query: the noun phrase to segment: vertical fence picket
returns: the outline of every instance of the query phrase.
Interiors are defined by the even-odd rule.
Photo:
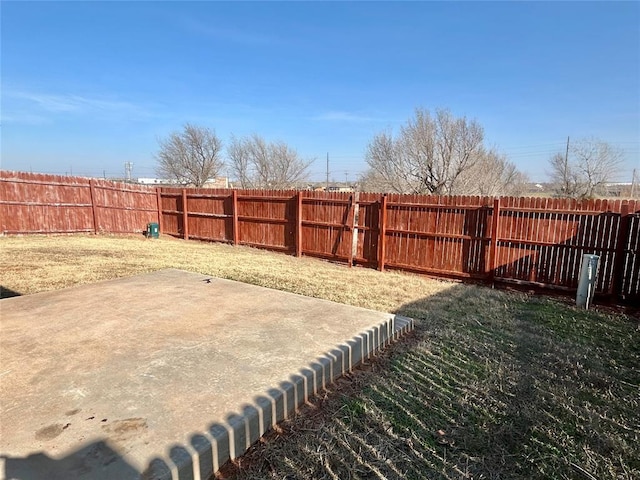
[[[182,189],[182,207],[183,229],[183,237],[185,240],[189,240],[188,217],[188,212],[187,193],[186,189]]]
[[[630,214],[629,203],[626,201],[622,203],[620,210],[619,227],[617,230],[617,236],[616,241],[614,266],[610,284],[609,295],[616,295],[620,294],[620,287],[623,282],[624,277],[625,251],[625,245],[628,241]]]
[[[387,195],[382,195],[380,202],[379,225],[378,229],[379,231],[379,237],[378,246],[379,250],[378,259],[378,268],[380,271],[384,271],[385,261],[386,239],[386,229],[387,207]]]
[[[238,245],[239,241],[239,236],[238,213],[238,199],[237,190],[234,189],[232,192],[231,210],[232,222],[232,233],[233,237],[232,239],[233,245]]]
[[[163,218],[162,203],[161,188],[157,186],[156,191],[156,197],[158,213],[158,222],[159,232],[160,232],[164,233]]]
[[[349,235],[347,236],[349,240],[347,244],[348,250],[348,265],[350,268],[353,266],[354,252],[354,241],[357,235],[356,231],[355,220],[356,213],[357,207],[358,195],[359,194],[355,193],[350,196],[350,202],[351,207],[349,213],[348,225],[348,229]]]
[[[491,231],[491,238],[488,269],[487,276],[490,281],[493,281],[495,276],[497,253],[499,238],[499,233],[500,223],[499,219],[500,215],[500,198],[495,198],[493,204]]]
[[[303,192],[298,192],[296,196],[296,209],[295,214],[296,218],[295,225],[295,253],[297,257],[302,257],[302,233],[303,211]]]
[[[93,234],[97,234],[99,230],[99,226],[97,210],[95,190],[95,184],[94,179],[90,179],[89,183],[90,189],[90,194],[92,214],[93,224]]]

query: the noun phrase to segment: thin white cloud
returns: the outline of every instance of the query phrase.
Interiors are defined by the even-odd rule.
[[[193,34],[230,42],[234,43],[254,46],[258,45],[279,43],[274,37],[242,29],[217,26],[206,23],[192,17],[184,17],[179,20],[181,27]]]
[[[21,90],[4,90],[3,95],[3,103],[2,114],[3,122],[20,123],[41,123],[45,122],[53,117],[68,116],[92,115],[98,118],[103,117],[111,118],[115,116],[130,118],[142,118],[150,115],[146,108],[131,102],[100,96],[91,97],[72,94],[55,94]]]
[[[361,115],[349,112],[343,111],[330,111],[321,114],[317,116],[313,117],[313,120],[321,121],[336,122],[350,122],[354,123],[375,122],[381,121],[382,120],[373,117]]]
[[[36,125],[43,125],[51,122],[47,117],[30,113],[18,111],[14,111],[8,114],[3,111],[0,117],[0,123],[5,124],[13,124]]]
[[[16,92],[5,92],[4,96],[15,99],[24,101],[38,107],[43,110],[51,112],[70,112],[80,110],[80,103],[79,99],[73,96],[55,95],[50,95],[18,91]]]

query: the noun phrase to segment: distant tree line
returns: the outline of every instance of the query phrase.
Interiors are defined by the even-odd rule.
[[[417,109],[414,114],[397,132],[385,131],[375,134],[366,147],[365,159],[369,168],[359,180],[359,190],[413,194],[499,196],[504,195],[521,195],[527,192],[529,180],[505,155],[485,145],[483,128],[477,121],[455,116],[447,109],[438,109],[433,113],[424,109]],[[212,129],[187,123],[182,130],[171,133],[167,138],[159,140],[159,150],[156,155],[159,175],[183,184],[201,187],[210,179],[216,178],[226,165],[239,188],[258,188],[285,189],[297,187],[309,177],[309,167],[314,160],[302,158],[296,150],[283,141],[270,142],[256,134],[239,138],[232,136],[226,149],[226,163],[223,159],[223,143]],[[576,198],[592,198],[606,193],[605,187],[615,175],[621,163],[621,152],[605,142],[591,138],[568,144],[566,152],[555,154],[549,161],[553,192],[557,196]]]
[[[249,137],[241,138],[232,137],[227,150],[228,166],[235,175],[239,186],[243,188],[259,188],[282,189],[292,188],[308,178],[308,168],[313,161],[300,158],[298,152],[281,141],[269,142],[255,134]],[[166,179],[196,187],[203,187],[208,180],[217,177],[225,166],[223,158],[223,143],[212,129],[187,123],[182,130],[171,133],[167,138],[159,140],[159,150],[156,157],[158,163],[157,173]]]

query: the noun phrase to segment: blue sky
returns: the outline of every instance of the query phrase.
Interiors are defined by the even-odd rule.
[[[1,2],[2,169],[94,176],[124,176],[124,162],[133,162],[134,177],[154,177],[157,140],[188,122],[213,128],[222,139],[256,133],[270,140],[285,140],[306,158],[317,158],[311,169],[313,179],[324,179],[325,157],[329,152],[331,177],[338,181],[351,180],[366,169],[364,155],[369,139],[382,130],[397,130],[418,108],[448,108],[456,115],[476,119],[485,129],[486,143],[503,152],[535,181],[545,181],[548,157],[565,147],[566,138],[596,136],[624,150],[625,164],[617,179],[630,182],[632,169],[640,167],[640,3],[623,3],[353,2],[296,3],[291,2]]]

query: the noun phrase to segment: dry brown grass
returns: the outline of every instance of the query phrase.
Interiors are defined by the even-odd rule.
[[[165,236],[156,240],[147,240],[142,237],[102,236],[28,236],[0,238],[0,266],[2,273],[0,284],[4,288],[22,295],[148,272],[166,268],[176,268],[334,301],[347,304],[387,311],[400,304],[440,292],[451,287],[451,283],[432,280],[417,276],[390,273],[383,276],[371,269],[351,268],[307,257],[298,258],[247,247],[234,247],[226,244],[185,241]]]
[[[131,237],[0,237],[1,285],[11,291],[26,294],[171,267],[185,269],[364,307],[401,313],[417,319],[417,331],[354,375],[340,382],[305,408],[302,415],[284,423],[223,472],[224,478],[252,479],[371,479],[492,478],[627,479],[640,478],[640,368],[640,335],[636,319],[593,311],[585,312],[554,300],[478,287],[430,280],[422,277],[341,266],[309,258],[298,258],[251,249],[162,238],[158,241]]]

